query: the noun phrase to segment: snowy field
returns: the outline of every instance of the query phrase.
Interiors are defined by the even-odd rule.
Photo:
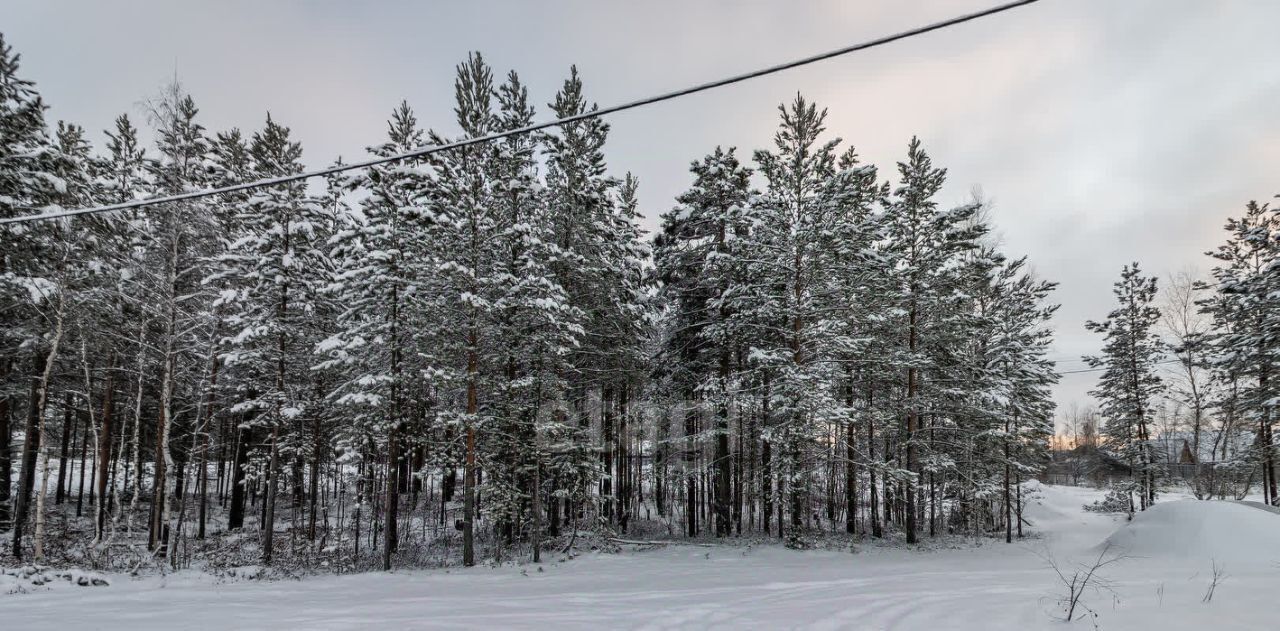
[[[63,628],[100,629],[235,628],[240,629],[450,628],[640,628],[985,629],[1062,628],[1058,599],[1065,589],[1044,558],[1051,555],[1069,577],[1073,564],[1093,561],[1106,541],[1126,557],[1098,572],[1109,588],[1085,593],[1083,603],[1096,614],[1073,623],[1072,628],[1225,630],[1274,628],[1274,603],[1280,584],[1280,515],[1248,504],[1167,499],[1129,525],[1120,517],[1084,512],[1081,505],[1100,497],[1096,490],[1045,486],[1026,513],[1037,537],[1008,545],[995,541],[959,541],[925,550],[878,547],[848,551],[791,551],[776,547],[678,547],[619,554],[588,554],[569,562],[528,566],[311,578],[302,581],[218,583],[205,576],[183,574],[134,580],[116,576],[109,587],[84,588],[69,585],[0,597],[0,627],[7,629]],[[1210,602],[1203,602],[1216,564],[1224,574]]]

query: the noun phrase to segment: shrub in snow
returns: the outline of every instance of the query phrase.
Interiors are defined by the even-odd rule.
[[[785,542],[785,546],[790,549],[803,550],[813,549],[816,543],[813,537],[807,534],[800,529],[794,528],[788,531]]]
[[[1084,509],[1091,512],[1108,513],[1129,513],[1131,506],[1131,493],[1127,490],[1118,488],[1110,490],[1104,499],[1084,506]]]
[[[99,574],[74,568],[58,571],[43,565],[26,565],[14,568],[0,568],[0,590],[7,594],[24,593],[33,587],[51,586],[61,581],[73,585],[85,587],[109,585],[109,581]]]

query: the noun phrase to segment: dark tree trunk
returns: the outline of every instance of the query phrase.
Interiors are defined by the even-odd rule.
[[[150,524],[148,542],[148,549],[155,551],[165,540],[163,529],[165,525],[164,520],[164,505],[166,498],[166,464],[164,459],[165,437],[163,428],[165,423],[165,412],[163,402],[158,407],[155,441],[153,486]]]
[[[442,503],[447,503],[452,502],[456,494],[457,480],[457,471],[455,466],[447,465],[442,469],[441,496]]]
[[[0,531],[8,530],[12,518],[11,499],[12,438],[11,418],[12,410],[10,396],[5,392],[0,392]],[[4,357],[0,362],[0,383],[7,383],[9,376],[12,360]]]
[[[232,418],[227,418],[218,424],[218,430],[219,434],[218,443],[217,488],[218,499],[220,507],[226,507],[228,486],[226,477],[227,471],[227,444],[232,443],[232,459],[235,458],[234,438],[231,438],[229,428],[233,422]]]
[[[476,519],[476,449],[474,421],[478,410],[478,372],[479,368],[478,333],[473,325],[468,337],[466,402],[467,424],[465,431],[464,488],[463,560],[463,565],[469,567],[475,565],[474,538],[474,523]]]
[[[616,501],[613,475],[614,435],[615,423],[613,402],[614,396],[614,390],[611,384],[606,383],[601,389],[601,468],[604,474],[600,481],[601,506],[603,517],[611,523],[615,522],[614,508]]]
[[[228,529],[239,529],[243,527],[246,508],[247,490],[245,486],[246,469],[248,462],[248,454],[251,444],[253,430],[246,425],[237,429],[236,436],[236,445],[233,456],[231,486],[230,493],[231,497],[228,518]]]
[[[769,534],[773,510],[773,478],[772,449],[770,441],[762,438],[762,454],[761,458],[762,470],[762,522],[764,534]],[[766,373],[764,377],[761,411],[761,419],[762,427],[766,429],[770,426],[771,393],[769,377]],[[779,532],[783,528],[779,520],[778,526]]]
[[[398,539],[397,529],[399,496],[399,433],[397,428],[393,427],[390,431],[388,439],[388,449],[386,474],[384,536],[382,563],[383,570],[388,572],[391,568],[391,558],[397,547]]]
[[[906,450],[906,460],[907,470],[913,474],[918,473],[916,439],[916,435],[919,425],[918,407],[915,399],[918,387],[918,372],[914,365],[908,368],[907,389]],[[917,491],[915,481],[907,481],[904,488],[906,539],[907,543],[912,544],[917,543]],[[909,316],[909,349],[913,355],[917,348],[917,308],[913,301]],[[915,291],[913,286],[912,294],[914,297]]]
[[[114,371],[109,370],[104,383],[101,426],[98,437],[98,448],[96,483],[99,500],[96,506],[95,537],[101,539],[106,528],[106,518],[112,507],[113,490],[108,486],[112,460],[113,406]],[[114,356],[111,365],[114,366]]]
[[[762,521],[762,527],[765,534],[770,534],[773,505],[772,499],[773,494],[772,458],[770,441],[766,439],[762,441],[761,467]]]
[[[624,379],[619,388],[618,404],[619,412],[617,420],[616,443],[616,485],[618,500],[618,518],[623,534],[627,531],[631,510],[630,502],[632,493],[630,476],[627,420],[630,392],[628,383]]]
[[[880,501],[876,476],[875,442],[874,397],[874,384],[869,382],[867,396],[868,406],[867,429],[867,437],[869,485],[869,516],[871,533],[874,538],[881,538],[883,534],[879,512]]]
[[[560,522],[561,516],[560,501],[555,495],[558,487],[556,478],[553,476],[550,482],[550,486],[548,494],[550,498],[550,503],[547,511],[548,523],[547,527],[549,536],[557,538],[560,534]]]
[[[320,417],[317,413],[313,418],[313,452],[310,464],[308,540],[314,541],[316,537],[319,494],[320,461],[323,450],[323,442],[321,434],[321,426]]]
[[[721,400],[717,406],[716,419],[715,464],[714,468],[715,482],[714,486],[715,496],[715,533],[717,537],[727,537],[730,533],[730,504],[731,500],[730,489],[731,464],[729,449],[729,418],[728,385],[730,362],[730,355],[727,349],[721,349],[719,360],[719,378],[721,382]]]
[[[263,563],[268,566],[272,563],[274,555],[274,521],[278,486],[279,464],[279,428],[278,423],[272,427],[271,450],[266,485],[266,496],[264,500],[264,511],[262,528],[263,532]]]
[[[399,492],[401,488],[399,481],[401,455],[399,451],[399,427],[393,427],[387,439],[387,500],[387,520],[383,524],[383,570],[390,570],[392,566],[392,555],[396,550],[399,544],[399,536],[397,529],[399,522]]]
[[[742,428],[742,418],[740,414],[739,418],[736,449],[733,459],[734,470],[733,501],[733,523],[736,534],[740,536],[742,532],[744,495],[744,438]]]
[[[695,442],[696,428],[696,417],[691,404],[689,409],[685,411],[685,429],[686,441],[684,459],[685,463],[686,497],[685,515],[686,519],[686,533],[688,537],[696,537],[698,528],[697,521],[697,479]]]
[[[18,495],[15,503],[12,546],[12,552],[15,559],[22,559],[21,541],[30,509],[31,496],[34,488],[35,469],[40,438],[38,431],[39,413],[40,380],[45,366],[45,356],[39,353],[33,364],[30,391],[30,399],[23,443],[21,467],[19,475]]]
[[[667,450],[665,444],[660,444],[656,446],[654,454],[654,500],[659,517],[667,517],[667,506],[665,485],[665,481],[667,473],[666,456]],[[670,418],[663,421],[669,423]]]
[[[55,494],[55,504],[61,504],[70,490],[70,482],[68,474],[68,452],[70,447],[72,434],[76,431],[75,422],[78,418],[73,415],[71,392],[66,392],[64,402],[64,408],[63,429],[60,450],[58,479]]]
[[[76,506],[76,517],[82,516],[85,483],[86,465],[88,458],[89,420],[87,410],[76,414],[77,419],[83,421],[80,425],[84,427],[80,439],[81,447],[78,488]],[[91,506],[95,504],[93,487],[91,483],[89,501]]]
[[[846,510],[845,529],[848,534],[855,534],[856,530],[857,502],[856,483],[857,473],[855,463],[856,455],[855,448],[856,426],[851,417],[846,425],[845,438],[845,504]],[[851,415],[855,401],[853,377],[851,373],[848,378],[846,403]]]
[[[1011,484],[1011,468],[1009,460],[1010,454],[1007,434],[1006,436],[1003,448],[1005,462],[1003,476],[1003,496],[1005,529],[1006,543],[1012,543],[1012,525]],[[1006,434],[1008,430],[1008,424],[1006,421]]]

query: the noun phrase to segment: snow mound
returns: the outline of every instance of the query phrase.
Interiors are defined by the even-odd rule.
[[[1280,555],[1280,515],[1241,503],[1187,499],[1160,503],[1135,515],[1132,521],[1116,530],[1097,549],[1110,544],[1115,551],[1130,556],[1154,559],[1196,559],[1241,565],[1274,564]]]
[[[1022,495],[1024,518],[1042,530],[1065,523],[1077,523],[1080,515],[1080,505],[1084,500],[1093,496],[1093,490],[1071,487],[1044,485],[1035,479],[1022,483]]]

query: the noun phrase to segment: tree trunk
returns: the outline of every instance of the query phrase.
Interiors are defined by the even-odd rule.
[[[38,445],[45,433],[45,412],[48,400],[48,391],[52,372],[58,353],[64,330],[65,301],[63,292],[59,292],[53,337],[48,355],[43,364],[43,371],[39,382],[36,412],[38,419],[35,435]],[[34,559],[38,562],[44,562],[45,506],[47,485],[49,476],[49,455],[47,450],[43,450],[40,492],[37,496],[37,508],[35,517],[34,548]],[[19,533],[15,528],[15,543]]]
[[[386,477],[385,500],[384,542],[382,560],[383,571],[389,571],[391,567],[391,557],[397,548],[398,538],[397,527],[399,495],[399,443],[398,428],[393,426],[389,433]]]
[[[466,405],[467,419],[465,433],[464,493],[463,556],[463,565],[469,567],[475,565],[474,536],[474,524],[476,513],[476,499],[475,495],[476,477],[476,450],[474,418],[478,411],[478,370],[479,358],[477,345],[478,341],[478,334],[473,324],[468,337]]]
[[[110,510],[115,491],[108,486],[110,469],[112,461],[113,408],[114,372],[110,367],[114,365],[114,356],[108,370],[104,386],[101,428],[99,432],[97,450],[98,450],[96,483],[98,496],[98,501],[95,511],[95,540],[101,540],[106,527],[106,518]]]
[[[1004,458],[1003,477],[1003,492],[1004,514],[1006,543],[1012,543],[1012,518],[1011,495],[1011,474],[1009,436],[1010,428],[1008,420],[1006,417],[1004,442],[1003,449]]]
[[[13,526],[12,553],[15,558],[20,560],[22,556],[21,541],[30,509],[30,503],[34,485],[39,446],[41,437],[38,431],[40,416],[39,402],[42,395],[40,374],[46,371],[46,355],[37,355],[34,361],[33,374],[31,378],[28,414],[24,431],[21,466],[19,474],[18,495],[15,502]]]
[[[908,409],[906,427],[906,462],[908,472],[912,475],[918,474],[917,458],[915,437],[919,422],[916,397],[917,393],[917,370],[913,365],[908,368],[907,399]],[[906,541],[910,544],[917,543],[917,520],[916,481],[913,477],[907,481],[905,491],[905,503]],[[914,358],[917,347],[917,309],[913,299],[909,317],[909,349]],[[913,287],[912,296],[916,295]]]
[[[729,379],[730,355],[727,349],[721,348],[719,360],[719,384],[720,388],[716,419],[715,464],[715,514],[716,518],[715,531],[716,537],[727,537],[730,533],[730,487],[731,465],[729,449]]]
[[[875,433],[874,404],[874,382],[869,380],[867,396],[867,438],[869,485],[869,516],[871,533],[874,538],[881,538],[883,534],[879,512],[878,484],[876,478]]]
[[[314,436],[313,453],[310,468],[309,508],[308,537],[309,541],[315,541],[317,529],[317,514],[319,495],[320,461],[324,446],[321,433],[321,423],[319,414],[313,414],[313,432]]]
[[[87,427],[81,432],[80,443],[81,448],[78,486],[76,506],[76,517],[81,517],[82,513],[85,482],[86,466],[88,459],[89,432],[91,428]],[[75,413],[77,421],[83,420],[85,425],[87,425],[92,422],[87,411]],[[90,491],[90,501],[91,507],[94,503],[94,491],[91,484]],[[68,495],[70,490],[68,487]]]
[[[274,522],[278,484],[279,464],[279,423],[272,426],[271,449],[267,479],[266,496],[264,502],[263,537],[263,564],[268,565],[272,564],[274,553]]]
[[[198,514],[197,539],[204,539],[206,535],[208,492],[208,469],[212,430],[210,426],[216,422],[215,399],[219,373],[220,362],[217,358],[215,348],[211,348],[210,369],[210,377],[202,419],[202,427],[198,428],[200,434],[201,450],[196,480],[198,496]]]
[[[761,468],[762,520],[763,532],[769,535],[773,510],[773,473],[772,450],[771,442],[767,439],[762,438]],[[763,389],[761,411],[761,422],[763,430],[767,430],[770,424],[771,395],[769,375],[765,374],[763,380]],[[781,522],[777,526],[781,531]]]
[[[606,382],[601,388],[601,470],[603,474],[600,481],[600,492],[602,516],[611,523],[615,523],[614,507],[616,503],[613,466],[615,421],[613,404],[614,392],[612,384]]]
[[[68,472],[68,453],[71,441],[71,437],[75,430],[75,421],[79,419],[73,415],[71,392],[66,392],[64,398],[64,407],[63,428],[59,461],[59,469],[58,480],[55,498],[55,505],[61,505],[70,489],[70,482]]]
[[[246,509],[246,496],[247,490],[245,486],[246,470],[248,463],[248,454],[253,432],[246,422],[237,429],[233,459],[233,467],[231,483],[231,498],[228,516],[228,529],[233,530],[243,528]]]
[[[618,498],[617,515],[623,533],[626,533],[631,511],[630,503],[632,494],[630,477],[627,418],[630,392],[628,382],[624,379],[619,387],[617,429],[616,434],[616,466],[615,485]]]
[[[9,529],[12,515],[11,506],[12,435],[11,422],[12,407],[10,397],[7,392],[0,392],[0,532]],[[0,383],[8,383],[11,370],[12,360],[7,358],[0,358]]]
[[[166,479],[167,469],[165,459],[167,433],[163,430],[167,423],[165,416],[165,407],[162,403],[158,411],[156,438],[154,456],[153,486],[148,545],[149,550],[156,551],[165,540],[163,529],[165,524],[164,513],[164,506],[166,497]],[[161,550],[159,556],[163,556],[165,551]]]
[[[685,431],[686,441],[684,457],[684,474],[686,482],[686,504],[685,508],[686,526],[686,533],[688,537],[696,537],[698,528],[697,523],[697,490],[696,441],[696,418],[691,398],[687,403],[689,407],[685,411]]]
[[[856,534],[857,499],[856,484],[857,479],[855,440],[857,430],[853,416],[853,409],[855,402],[855,388],[852,371],[848,371],[847,380],[846,405],[849,409],[850,419],[846,422],[845,433],[845,504],[846,511],[845,522],[845,529],[847,534]]]

